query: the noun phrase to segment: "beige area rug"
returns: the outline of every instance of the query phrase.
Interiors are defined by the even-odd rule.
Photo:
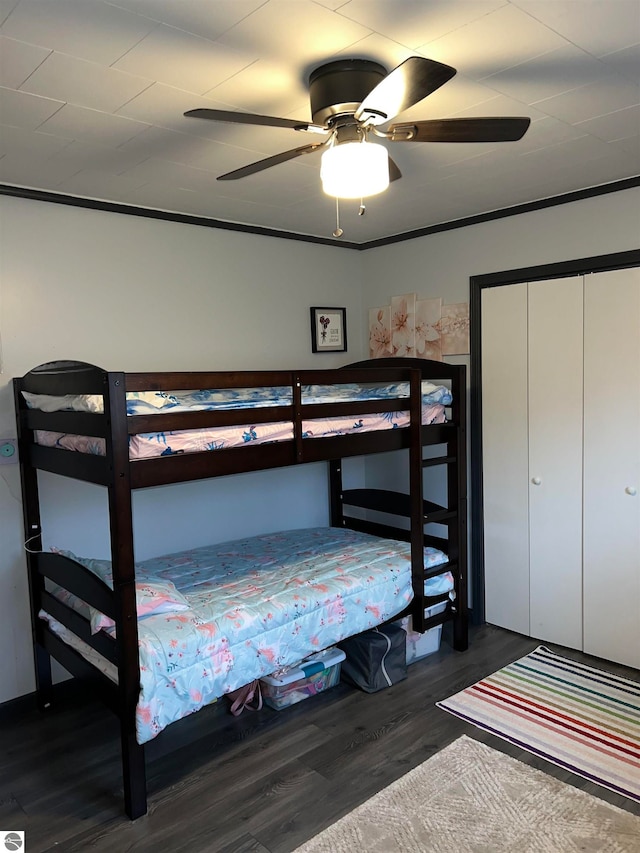
[[[596,853],[638,853],[640,849],[640,818],[588,794],[466,736],[463,736],[379,793],[295,851],[299,853]]]

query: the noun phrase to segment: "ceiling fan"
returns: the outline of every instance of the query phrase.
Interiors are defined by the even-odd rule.
[[[389,183],[401,177],[400,169],[389,156],[385,146],[369,142],[372,136],[395,142],[433,142],[456,143],[515,141],[521,139],[531,123],[529,117],[490,117],[442,119],[400,122],[381,127],[438,89],[456,74],[456,69],[434,60],[414,56],[408,58],[389,73],[377,62],[361,59],[342,59],[320,66],[310,74],[309,87],[312,122],[247,113],[203,108],[187,111],[184,116],[217,121],[287,128],[302,132],[324,135],[324,139],[274,155],[219,176],[220,181],[240,179],[306,154],[325,149],[322,160],[321,177],[325,192],[337,198],[361,198],[381,192]]]

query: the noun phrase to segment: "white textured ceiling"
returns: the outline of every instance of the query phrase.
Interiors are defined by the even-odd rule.
[[[116,0],[0,0],[0,184],[329,238],[335,226],[335,201],[322,194],[319,177],[320,155],[315,152],[237,181],[216,181],[218,175],[319,138],[287,129],[212,122],[183,117],[185,110],[207,107],[311,120],[307,86],[310,70],[336,58],[371,58],[390,70],[412,54],[454,65],[458,73],[452,80],[400,117],[416,119],[508,115],[532,117],[531,127],[520,142],[472,144],[388,144],[403,175],[383,195],[368,199],[366,216],[357,216],[357,202],[341,202],[341,224],[348,242],[364,243],[491,211],[627,179],[640,174],[640,0]]]

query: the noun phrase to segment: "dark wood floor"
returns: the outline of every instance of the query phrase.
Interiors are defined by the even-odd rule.
[[[461,735],[469,735],[626,810],[640,814],[639,805],[547,763],[465,723],[435,707],[436,703],[537,647],[535,641],[488,625],[474,630],[468,652],[455,653],[448,642],[446,626],[440,651],[410,667],[408,680],[372,696],[342,685],[279,713],[268,709],[234,719],[222,702],[170,728],[172,745],[178,737],[186,741],[180,749],[148,762],[149,814],[132,823],[123,815],[117,724],[108,711],[88,698],[65,696],[46,717],[31,709],[2,720],[0,734],[0,825],[6,830],[26,830],[26,853],[45,851],[180,851],[216,853],[287,853]],[[640,681],[638,672],[611,665],[572,651],[567,655]]]

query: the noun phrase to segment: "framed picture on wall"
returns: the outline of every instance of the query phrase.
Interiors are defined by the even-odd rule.
[[[310,307],[311,323],[312,353],[326,352],[347,352],[346,312],[346,308],[328,307]]]

